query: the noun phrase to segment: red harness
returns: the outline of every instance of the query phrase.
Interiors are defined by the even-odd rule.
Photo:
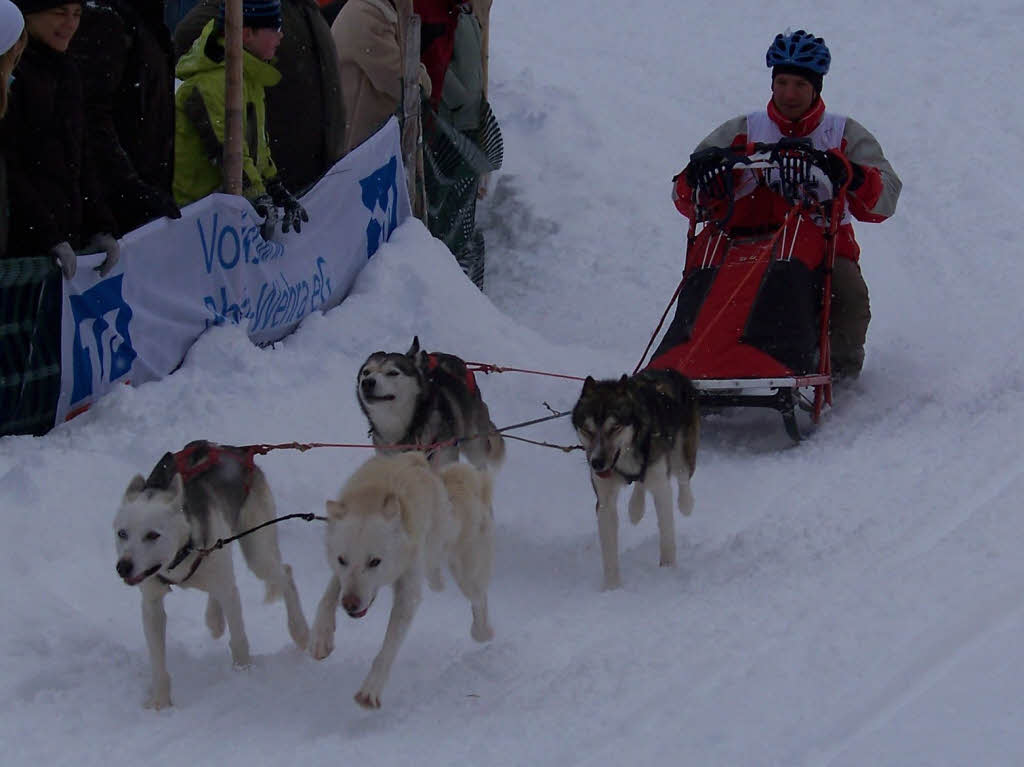
[[[467,368],[465,374],[465,383],[470,394],[475,394],[477,390],[477,386],[474,373]],[[428,368],[428,372],[433,373],[439,366],[438,358],[436,354],[427,354]]]
[[[244,488],[247,496],[251,488],[251,478],[255,469],[254,456],[260,451],[254,446],[246,447],[242,456],[233,450],[226,450],[221,446],[211,443],[200,445],[187,446],[173,455],[175,469],[181,476],[184,485],[218,465],[226,455],[245,469]],[[181,581],[172,581],[162,575],[157,575],[158,580],[169,586],[181,586],[193,576],[204,558],[201,554],[195,558],[186,576]],[[178,553],[167,570],[173,570],[189,555],[194,552],[194,543],[191,538]],[[206,454],[198,460],[193,460],[194,455],[202,449],[206,449]]]
[[[211,443],[204,445],[191,445],[175,453],[173,457],[176,471],[181,475],[183,483],[187,484],[192,480],[210,470],[222,462],[225,456],[235,461],[246,470],[244,484],[245,490],[248,495],[252,475],[255,470],[254,458],[258,450],[252,446],[245,448],[244,455],[239,455],[235,450],[226,450],[221,446]],[[203,448],[206,448],[206,455],[197,460],[193,460],[193,456]]]

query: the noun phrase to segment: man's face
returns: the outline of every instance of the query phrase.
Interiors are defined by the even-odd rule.
[[[25,14],[25,24],[29,35],[57,51],[62,53],[66,51],[80,23],[82,11],[82,6],[77,3],[70,3],[37,12]]]
[[[807,79],[795,74],[778,74],[772,80],[772,98],[776,107],[783,116],[790,120],[798,120],[809,110],[815,99],[816,94],[812,85]]]
[[[283,37],[283,32],[281,28],[271,28],[263,27],[255,29],[248,27],[243,27],[243,47],[254,56],[264,61],[268,61],[274,57]]]

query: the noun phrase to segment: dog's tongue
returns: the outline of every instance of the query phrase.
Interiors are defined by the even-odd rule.
[[[126,585],[132,586],[137,585],[150,576],[156,573],[160,568],[159,564],[148,570],[138,574],[135,576],[123,579]]]
[[[369,605],[359,612],[351,613],[353,612],[348,613],[350,617],[355,618],[360,618],[364,617],[367,613]]]
[[[608,469],[601,472],[595,472],[599,478],[605,479],[609,478],[612,474],[612,469]]]

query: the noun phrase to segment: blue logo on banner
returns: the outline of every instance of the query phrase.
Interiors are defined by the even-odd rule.
[[[93,394],[94,364],[99,372],[96,380],[112,383],[128,373],[137,355],[132,346],[129,327],[133,314],[122,293],[123,274],[102,281],[82,294],[69,296],[69,302],[73,313],[75,330],[73,344],[73,384],[71,406]]]
[[[362,202],[371,214],[367,229],[367,258],[372,257],[382,242],[387,240],[397,226],[397,202],[398,198],[397,175],[397,158],[394,154],[389,162],[365,178],[360,180]]]

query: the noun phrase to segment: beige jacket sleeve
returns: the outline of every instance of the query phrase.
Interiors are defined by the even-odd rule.
[[[332,27],[332,36],[334,40],[340,66],[355,64],[370,82],[374,89],[400,102],[402,94],[402,53],[397,33],[398,15],[394,7],[385,0],[353,0],[344,7]]]

